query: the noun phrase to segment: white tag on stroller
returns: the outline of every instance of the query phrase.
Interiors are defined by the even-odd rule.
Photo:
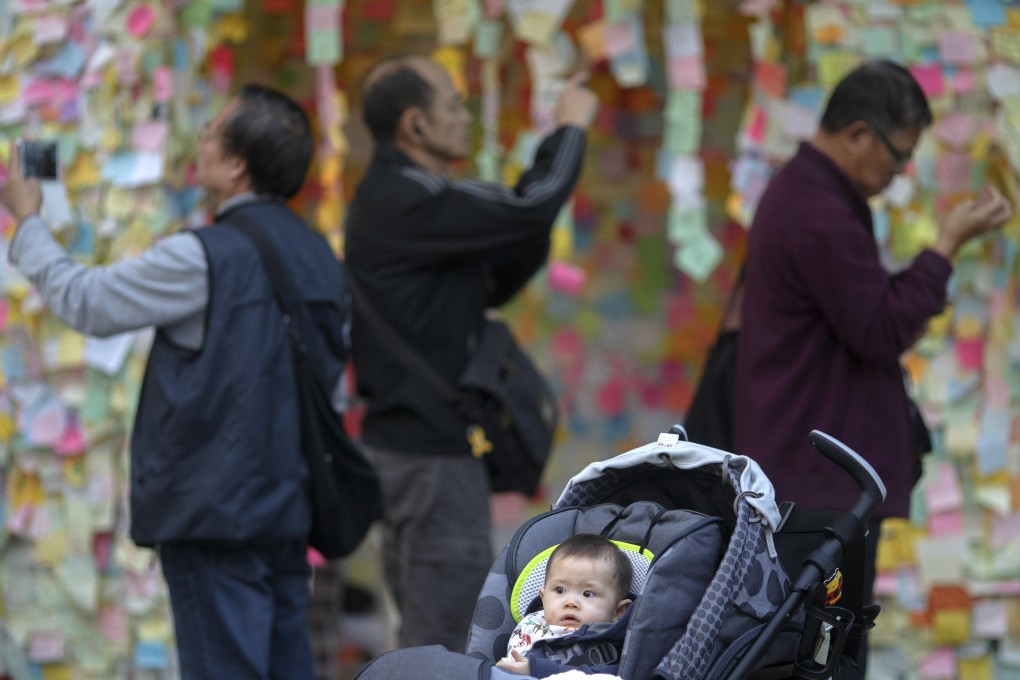
[[[667,433],[660,433],[657,443],[657,446],[665,448],[674,448],[680,439],[679,434]]]

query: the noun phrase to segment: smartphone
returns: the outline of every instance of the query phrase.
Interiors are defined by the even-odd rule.
[[[22,174],[26,177],[31,177],[43,180],[58,180],[58,147],[56,141],[46,140],[19,140],[18,144]]]

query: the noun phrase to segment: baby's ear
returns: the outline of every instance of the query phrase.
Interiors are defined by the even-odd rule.
[[[617,606],[615,614],[614,621],[618,619],[629,607],[632,603],[632,599],[624,599],[619,602]]]

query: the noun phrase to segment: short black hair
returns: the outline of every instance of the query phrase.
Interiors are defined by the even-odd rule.
[[[374,65],[368,72],[363,82],[363,100],[362,111],[363,119],[375,140],[384,143],[392,143],[395,139],[401,116],[409,108],[417,107],[427,111],[431,106],[435,94],[432,86],[419,72],[409,65],[407,56],[396,56],[386,58]]]
[[[279,91],[253,84],[245,84],[237,95],[241,106],[225,121],[222,135],[224,150],[229,154],[244,159],[254,193],[290,199],[300,190],[310,166],[313,150],[312,130],[308,117],[297,102]]]
[[[603,561],[608,562],[614,567],[614,579],[619,588],[620,598],[626,598],[630,593],[633,583],[633,568],[630,561],[617,545],[607,538],[594,534],[575,534],[558,545],[551,554],[546,565],[546,571],[547,579],[555,560],[570,557],[574,557],[596,561]]]
[[[932,123],[932,115],[927,98],[920,86],[909,71],[900,65],[888,60],[873,60],[860,65],[840,80],[831,94],[819,126],[827,133],[835,133],[858,121],[865,121],[887,132],[922,130]]]

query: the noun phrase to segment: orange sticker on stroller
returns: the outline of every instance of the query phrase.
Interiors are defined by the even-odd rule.
[[[825,581],[826,591],[826,605],[832,605],[838,602],[842,596],[843,579],[841,571],[837,568],[832,575]]]

